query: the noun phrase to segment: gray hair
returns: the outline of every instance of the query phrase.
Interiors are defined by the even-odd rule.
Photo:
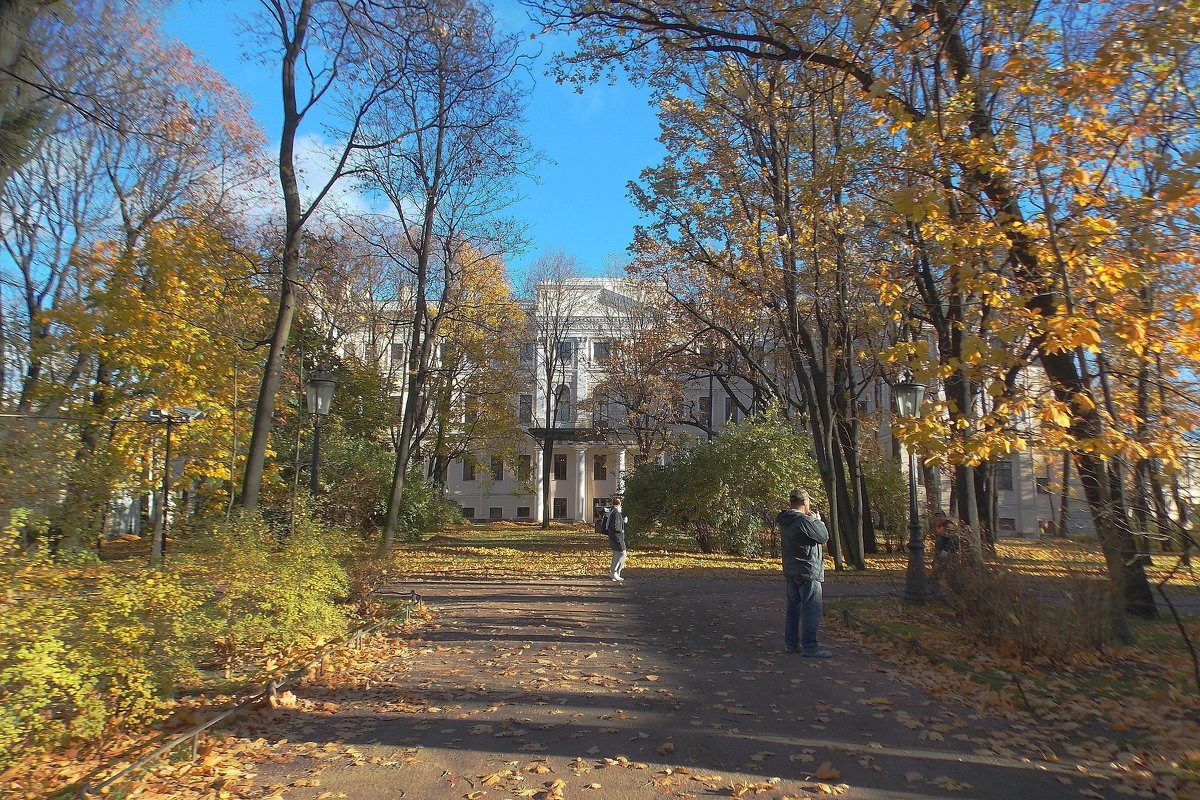
[[[792,503],[798,503],[802,504],[811,502],[811,498],[807,490],[800,488],[795,488],[790,491],[789,500]]]

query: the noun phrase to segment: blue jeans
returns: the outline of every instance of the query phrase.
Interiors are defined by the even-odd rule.
[[[821,582],[789,577],[787,581],[787,606],[785,620],[785,647],[789,650],[801,650],[807,653],[812,653],[819,649],[817,635],[823,606]]]

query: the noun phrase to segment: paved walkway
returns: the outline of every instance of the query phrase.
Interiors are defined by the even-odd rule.
[[[476,580],[423,581],[394,587],[421,592],[435,619],[418,630],[407,654],[379,670],[378,682],[315,694],[336,713],[295,717],[293,729],[275,732],[294,741],[349,748],[347,756],[330,760],[305,756],[259,769],[260,785],[287,785],[286,798],[437,799],[727,797],[785,798],[832,794],[848,798],[974,797],[1027,800],[1118,796],[1110,779],[1074,765],[1054,741],[1044,741],[1029,718],[996,719],[931,696],[847,640],[829,611],[822,642],[837,655],[828,661],[781,653],[782,584],[778,582],[677,579],[638,583],[635,572],[623,586],[596,579],[520,582]],[[826,594],[835,609],[838,586],[830,583]]]

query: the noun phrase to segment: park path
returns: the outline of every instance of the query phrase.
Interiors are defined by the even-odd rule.
[[[391,588],[419,591],[434,617],[408,635],[399,655],[358,686],[303,689],[301,696],[334,713],[292,715],[274,735],[288,737],[298,755],[260,766],[255,781],[295,800],[346,797],[354,800],[550,798],[757,797],[769,800],[830,794],[848,798],[1017,798],[1021,800],[1119,796],[1109,778],[1070,762],[1053,738],[1020,714],[1003,719],[924,694],[919,682],[860,648],[828,609],[821,643],[835,652],[833,660],[808,659],[781,652],[782,586],[780,582],[681,578],[639,582],[634,571],[623,586],[597,578],[550,580],[413,580]],[[836,610],[838,585],[828,584],[827,603]],[[337,757],[312,756],[327,749]]]

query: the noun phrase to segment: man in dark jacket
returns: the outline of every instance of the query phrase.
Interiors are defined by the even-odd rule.
[[[614,505],[608,512],[608,516],[606,529],[612,551],[612,559],[610,571],[610,579],[615,582],[624,582],[621,572],[625,565],[627,557],[624,526],[627,520],[622,511],[622,499],[621,495],[615,495],[613,499]]]
[[[817,513],[812,509],[810,495],[805,489],[797,488],[792,490],[789,497],[790,507],[779,514],[776,521],[780,528],[783,569],[787,586],[787,607],[785,619],[785,651],[815,658],[828,658],[832,656],[831,651],[818,647],[817,634],[822,613],[823,545],[829,541],[829,532]]]

